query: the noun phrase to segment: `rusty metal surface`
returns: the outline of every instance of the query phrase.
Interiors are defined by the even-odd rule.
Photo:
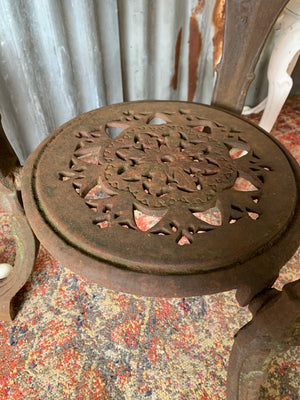
[[[233,348],[230,356],[227,377],[227,400],[255,400],[259,398],[260,387],[264,382],[267,376],[267,370],[272,360],[278,354],[287,350],[292,346],[300,345],[300,280],[297,281],[286,284],[281,292],[275,289],[269,289],[262,292],[250,303],[249,308],[253,315],[253,319],[247,324],[239,330],[235,337]]]
[[[171,85],[173,89],[173,90],[177,90],[178,82],[179,63],[180,55],[181,44],[182,36],[182,28],[180,28],[180,29],[177,36],[175,47],[174,66],[174,73],[171,80]]]
[[[15,240],[16,252],[16,259],[11,273],[5,278],[0,280],[0,320],[11,321],[15,318],[18,311],[19,305],[14,302],[16,294],[21,289],[28,279],[34,265],[37,249],[37,244],[30,227],[18,200],[17,192],[9,189],[0,182],[0,207],[6,216]]]
[[[28,279],[34,265],[37,249],[37,244],[19,201],[18,190],[19,176],[21,171],[21,167],[18,158],[15,153],[6,136],[1,123],[1,115],[0,118],[0,208],[6,217],[15,240],[16,252],[15,262],[9,275],[3,279],[0,279],[0,319],[10,321],[14,318],[18,310],[15,306],[15,297],[17,293],[23,286]]]
[[[273,138],[240,118],[216,109],[193,103],[177,102],[134,102],[105,107],[80,116],[66,124],[49,136],[30,157],[25,165],[22,192],[26,214],[37,236],[48,249],[72,269],[105,286],[118,290],[153,296],[184,296],[216,292],[236,287],[244,288],[238,298],[241,303],[247,302],[254,292],[261,290],[275,279],[283,262],[292,255],[299,243],[299,229],[294,228],[292,239],[288,234],[300,218],[295,210],[298,199],[299,184],[289,158]],[[147,230],[140,229],[137,213],[153,218],[153,226]],[[291,243],[276,262],[273,255],[281,248],[280,243],[283,238]],[[123,131],[115,138],[109,137],[118,131]],[[206,212],[211,212],[210,221],[205,218]]]
[[[198,68],[199,60],[202,48],[202,35],[199,27],[198,18],[193,14],[190,18],[189,27],[189,43],[188,76],[188,101],[193,101],[196,92],[198,79]]]
[[[215,4],[215,5],[212,17],[212,23],[214,27],[215,32],[213,38],[212,37],[214,47],[213,48],[213,59],[214,71],[222,55],[223,43],[224,30],[225,22],[225,0],[217,0]]]
[[[223,53],[221,61],[217,68],[217,78],[212,97],[212,104],[235,112],[240,113],[244,104],[247,92],[250,84],[254,78],[254,70],[260,54],[273,25],[286,4],[289,0],[273,0],[271,8],[268,0],[247,0],[243,1],[237,0],[226,0],[226,19],[224,35]]]
[[[21,166],[19,160],[12,147],[5,134],[1,121],[1,115],[0,117],[0,182],[7,187],[14,189],[15,174],[20,170]]]
[[[21,1],[0,0],[0,12],[3,17],[0,21],[1,49],[0,78],[1,85],[0,106],[6,131],[22,162],[49,133],[67,121],[84,112],[109,104],[125,101],[152,99],[187,100],[190,85],[189,100],[194,92],[193,101],[209,104],[215,79],[214,70],[222,51],[224,20],[224,0],[162,0],[95,0],[74,2],[70,0]],[[272,38],[267,44],[257,74],[256,82],[250,90],[248,105],[256,104],[267,95],[266,65],[274,43]],[[190,53],[189,42],[197,42],[201,34],[202,46],[197,66],[198,52]],[[272,12],[276,1],[263,0],[263,16],[266,10]],[[243,52],[237,49],[236,54],[240,57]],[[239,0],[241,6],[248,2]],[[232,84],[229,91],[236,90]],[[230,72],[229,77],[231,83],[233,77]],[[256,30],[248,35],[257,34]],[[195,31],[195,37],[189,35]]]

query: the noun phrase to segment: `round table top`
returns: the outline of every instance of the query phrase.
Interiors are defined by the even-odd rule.
[[[297,188],[293,171],[288,156],[270,135],[240,118],[215,108],[187,102],[142,101],[107,106],[79,116],[56,130],[38,147],[25,163],[22,193],[27,217],[39,240],[66,265],[99,283],[112,288],[147,295],[179,295],[198,294],[199,280],[203,278],[209,292],[236,286],[237,278],[228,278],[231,283],[225,284],[227,271],[233,271],[236,276],[239,267],[270,249],[288,227],[294,217],[297,198]],[[211,276],[214,281],[207,284],[204,277]],[[199,288],[199,295],[206,291]],[[183,280],[184,284],[175,283]]]

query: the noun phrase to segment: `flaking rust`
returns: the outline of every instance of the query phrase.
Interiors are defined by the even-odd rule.
[[[193,14],[190,18],[189,31],[189,54],[188,65],[189,63],[188,72],[188,101],[193,101],[195,94],[197,86],[198,78],[198,68],[199,60],[202,48],[202,35],[199,27],[198,18]]]
[[[220,60],[222,54],[223,42],[224,33],[225,17],[225,0],[216,0],[216,1],[212,17],[212,23],[214,27],[214,32],[213,41],[213,58],[214,74],[217,65]]]
[[[182,35],[182,28],[180,28],[177,38],[175,48],[175,55],[174,70],[174,74],[171,81],[172,88],[175,90],[177,90],[178,80],[179,62],[180,56],[181,43]]]
[[[192,13],[193,15],[202,13],[203,10],[205,5],[205,0],[198,0],[197,5],[193,8]]]
[[[189,30],[189,65],[188,96],[188,100],[192,101],[194,97],[197,85],[198,77],[198,65],[201,51],[202,47],[202,36],[199,27],[198,21],[196,16],[202,13],[205,5],[205,0],[198,0],[197,4],[192,10],[190,19]],[[180,28],[177,37],[175,48],[174,73],[171,81],[171,85],[174,90],[177,90],[180,53],[182,36],[182,28]]]

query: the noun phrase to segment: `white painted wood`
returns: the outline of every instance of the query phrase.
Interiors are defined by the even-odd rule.
[[[259,124],[262,128],[270,132],[280,112],[292,88],[293,82],[291,76],[290,76],[297,62],[300,52],[300,0],[295,0],[289,3],[284,12],[284,16],[281,22],[280,35],[272,53],[268,69],[268,79],[269,85],[267,98],[265,108]]]
[[[300,0],[291,0],[286,7],[276,27],[280,32],[277,40],[274,46],[270,59],[268,67],[268,92],[267,96],[263,101],[253,108],[249,107],[245,107],[243,111],[244,116],[253,113],[263,112],[259,125],[269,133],[272,129],[274,124],[292,88],[293,83],[291,75],[300,54]]]

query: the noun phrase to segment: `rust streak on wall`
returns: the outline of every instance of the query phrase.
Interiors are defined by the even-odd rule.
[[[214,73],[218,63],[220,60],[222,54],[223,40],[224,33],[225,17],[225,0],[216,0],[216,1],[212,17],[212,21],[214,28],[215,33],[213,37],[213,57]]]
[[[179,62],[180,54],[181,43],[182,33],[182,28],[180,28],[177,38],[175,48],[175,59],[174,70],[174,74],[171,81],[172,88],[177,91],[178,79]]]
[[[205,0],[198,0],[198,1],[197,5],[193,8],[192,13],[193,15],[202,13],[203,9],[205,5]]]
[[[197,17],[193,15],[190,17],[189,34],[189,55],[188,78],[188,101],[192,101],[194,97],[196,91],[198,78],[198,67],[199,59],[202,47],[202,37],[198,22]]]

